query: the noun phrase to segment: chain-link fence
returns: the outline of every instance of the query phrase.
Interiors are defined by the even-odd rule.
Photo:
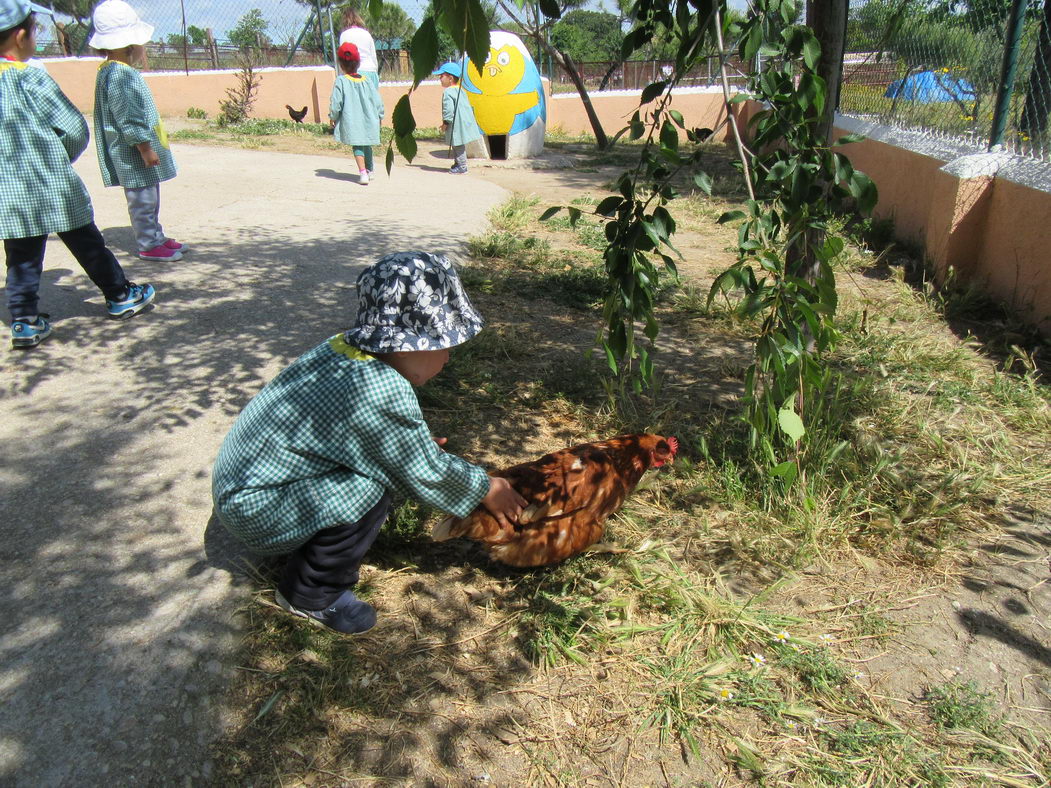
[[[333,63],[333,41],[338,41],[345,4],[296,0],[172,0],[130,0],[142,18],[156,28],[148,48],[149,68],[157,71],[237,68],[241,52],[250,52],[256,65],[272,66]],[[426,9],[427,0],[405,0],[399,3],[386,3],[380,20],[366,19],[375,40],[381,73],[387,79],[403,78],[412,72],[405,49]],[[45,0],[40,4],[54,9],[53,16],[38,15],[38,57],[49,57],[93,54],[87,44],[90,33],[91,0]]]
[[[999,143],[1012,152],[1051,160],[1048,119],[1051,108],[1051,11],[1042,0],[906,0],[852,0],[850,11],[840,110],[845,114],[968,141],[979,151]]]

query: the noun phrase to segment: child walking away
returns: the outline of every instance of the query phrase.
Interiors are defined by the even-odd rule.
[[[455,174],[467,173],[466,145],[482,136],[466,93],[459,84],[462,73],[462,66],[455,62],[446,62],[433,74],[439,76],[440,83],[444,87],[442,98],[442,126],[446,143],[452,147],[454,162],[449,171]]]
[[[354,43],[342,43],[337,51],[338,58],[343,75],[336,79],[330,101],[330,119],[337,140],[352,147],[359,172],[359,184],[368,185],[373,168],[372,146],[380,144],[380,122],[384,115],[384,106],[378,90],[369,79],[358,73],[360,62],[359,51]]]
[[[6,263],[6,299],[11,318],[12,346],[29,349],[44,340],[53,332],[48,315],[38,312],[38,295],[47,236],[56,233],[104,296],[110,318],[127,318],[144,309],[155,297],[153,286],[130,283],[94,223],[91,203],[84,185],[71,166],[89,142],[86,121],[44,70],[28,67],[25,62],[36,50],[34,7],[25,0],[0,0],[0,238],[4,239]]]
[[[99,164],[105,186],[123,186],[140,259],[176,261],[187,251],[186,245],[166,237],[159,221],[160,183],[175,177],[176,169],[164,128],[150,91],[135,66],[146,66],[145,44],[152,35],[153,27],[141,21],[132,7],[122,0],[105,0],[95,8],[92,19],[94,32],[88,44],[106,56],[97,73],[94,109],[94,128]]]
[[[359,567],[388,513],[393,490],[462,517],[480,502],[508,529],[526,503],[505,481],[439,448],[446,440],[431,437],[413,389],[437,375],[449,358],[449,349],[467,341],[481,331],[482,321],[465,294],[456,271],[444,256],[419,251],[390,254],[363,271],[357,279],[358,311],[353,328],[322,343],[292,363],[247,404],[223,442],[213,469],[213,503],[220,522],[251,549],[264,554],[290,553],[277,589],[276,602],[286,611],[342,633],[364,632],[375,624],[375,610],[349,590],[357,583]]]

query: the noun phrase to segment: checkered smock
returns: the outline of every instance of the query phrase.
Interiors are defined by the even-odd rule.
[[[0,239],[19,239],[76,229],[93,221],[92,206],[85,186],[71,166],[88,144],[88,130],[84,118],[66,97],[51,77],[41,69],[27,67],[25,63],[0,59]]]
[[[174,178],[177,171],[169,146],[168,138],[149,89],[141,75],[134,67],[115,61],[107,61],[100,65],[96,80],[94,112],[94,131],[99,164],[105,185],[129,188],[143,188]],[[146,167],[135,145],[148,141],[161,162],[156,167]]]
[[[484,470],[440,449],[433,441],[411,384],[394,369],[349,345],[338,335],[307,352],[283,371],[246,406],[224,440],[213,469],[213,502],[220,521],[250,548],[264,554],[289,553],[320,530],[359,519],[379,501],[384,492],[392,489],[458,516],[469,514],[488,492],[489,478]]]

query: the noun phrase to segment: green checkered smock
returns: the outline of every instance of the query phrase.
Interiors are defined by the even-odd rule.
[[[321,529],[357,521],[391,489],[462,517],[471,511],[489,491],[489,478],[484,470],[440,449],[432,440],[411,384],[390,366],[347,344],[340,334],[302,355],[255,396],[238,417],[221,447],[213,469],[213,500],[216,513],[226,528],[256,552],[267,554],[289,553]]]
[[[0,59],[0,239],[19,239],[76,229],[93,221],[93,211],[87,190],[71,165],[88,144],[88,129],[83,117],[46,72],[19,62]]]
[[[106,61],[100,65],[96,80],[94,111],[94,130],[99,164],[105,185],[129,188],[143,188],[174,178],[177,172],[169,146],[168,138],[151,93],[140,73],[134,67],[115,61]],[[155,167],[146,167],[135,145],[148,141],[161,162]]]

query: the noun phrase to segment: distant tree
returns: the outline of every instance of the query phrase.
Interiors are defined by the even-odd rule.
[[[94,0],[55,0],[51,5],[55,12],[63,15],[72,17],[78,22],[87,23],[90,18],[92,9],[94,4]]]
[[[368,13],[363,13],[367,27],[375,42],[388,49],[400,46],[407,46],[409,40],[416,31],[416,24],[401,7],[393,3],[385,2],[382,6],[379,14],[375,17]]]
[[[437,35],[439,44],[438,57],[438,62],[457,59],[460,55],[451,37],[441,25],[437,25]],[[488,0],[481,0],[481,6],[490,30],[501,29],[503,17],[495,3]],[[423,19],[434,16],[434,0],[430,0],[423,13]]]
[[[193,25],[188,26],[186,31],[190,46],[206,46],[208,42],[208,37],[207,30]]]
[[[227,32],[227,38],[233,44],[243,49],[248,49],[270,44],[270,39],[264,35],[270,24],[264,18],[261,9],[253,8],[240,19],[234,29]]]
[[[550,28],[550,43],[578,62],[608,61],[618,59],[624,36],[617,16],[611,13],[577,9],[570,11]]]
[[[167,45],[177,49],[182,49],[187,42],[187,37],[181,34],[173,34],[168,34],[166,41]]]

